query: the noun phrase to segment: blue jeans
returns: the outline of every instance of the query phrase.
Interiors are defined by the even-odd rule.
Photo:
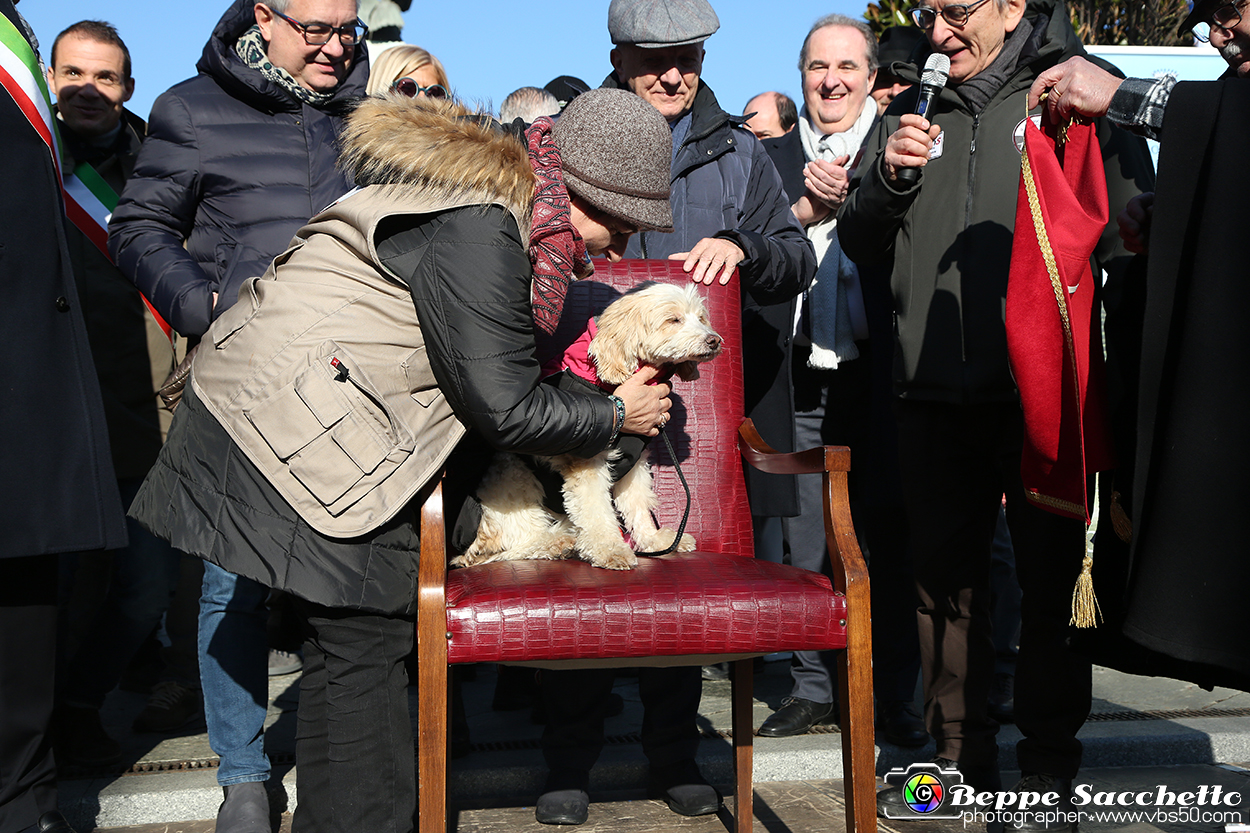
[[[112,553],[112,566],[108,574],[108,589],[98,610],[87,613],[87,620],[75,623],[81,637],[63,671],[62,699],[72,705],[99,709],[110,691],[117,685],[126,667],[144,641],[159,623],[168,606],[179,576],[181,555],[166,542],[155,537],[131,518],[126,518],[129,545]],[[100,558],[100,553],[69,553],[61,556],[62,593],[69,593],[80,565],[86,559]],[[142,480],[134,478],[118,481],[119,489],[125,506],[132,500]],[[193,686],[196,680],[180,681]]]
[[[200,608],[198,638],[199,660],[209,744],[220,759],[217,777],[220,786],[268,780],[271,764],[264,752],[264,725],[268,701],[267,588],[257,582],[228,572],[212,563],[205,562]]]

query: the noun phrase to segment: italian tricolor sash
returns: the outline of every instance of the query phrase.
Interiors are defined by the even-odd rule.
[[[118,194],[85,162],[69,173],[62,170],[56,121],[52,114],[51,100],[35,54],[26,39],[6,16],[0,15],[0,82],[47,146],[62,183],[62,192],[66,215],[107,257],[108,221],[118,202]],[[167,337],[172,341],[174,336],[170,326],[141,294],[148,310]]]

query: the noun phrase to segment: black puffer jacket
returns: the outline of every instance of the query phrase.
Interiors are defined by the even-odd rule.
[[[270,261],[285,249],[295,232],[312,216],[351,188],[351,182],[336,169],[337,137],[343,115],[364,92],[369,68],[363,47],[358,47],[349,74],[328,102],[318,108],[299,102],[290,93],[244,64],[234,50],[237,39],[255,23],[253,1],[236,0],[217,25],[197,65],[200,74],[169,89],[156,100],[150,117],[148,138],[110,224],[110,250],[117,263],[177,331],[185,335],[202,335],[215,317],[234,303],[243,280],[263,274]],[[214,310],[212,293],[220,295]]]

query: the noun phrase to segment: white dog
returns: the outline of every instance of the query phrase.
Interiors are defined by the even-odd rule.
[[[674,543],[675,531],[657,528],[651,513],[657,503],[645,450],[638,462],[613,485],[609,465],[620,453],[609,449],[590,459],[566,455],[532,458],[563,477],[564,516],[543,506],[543,487],[526,461],[511,453],[497,453],[477,492],[483,511],[475,540],[465,553],[450,562],[455,566],[470,566],[499,560],[560,559],[577,555],[595,566],[611,569],[633,569],[638,559],[621,534],[617,514],[640,551],[662,551]],[[707,310],[692,284],[685,287],[647,282],[615,300],[602,312],[588,350],[600,381],[611,389],[628,379],[641,365],[671,366],[682,380],[698,379],[697,364],[715,358],[721,351],[722,339],[709,325]],[[676,545],[677,552],[694,550],[695,540],[686,533]]]

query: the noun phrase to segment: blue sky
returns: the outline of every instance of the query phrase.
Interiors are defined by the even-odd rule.
[[[571,74],[597,87],[610,70],[608,55],[611,45],[606,26],[608,0],[553,0],[531,3],[520,0],[416,0],[405,16],[404,41],[425,47],[443,61],[456,94],[467,101],[497,106],[510,91],[525,85],[542,86],[558,75]],[[155,97],[175,83],[195,74],[194,66],[215,23],[228,6],[228,0],[21,0],[18,8],[36,31],[44,60],[58,31],[84,18],[103,19],[115,25],[132,52],[136,90],[130,108],[146,119]],[[709,39],[703,76],[727,111],[740,112],[751,95],[776,88],[799,100],[798,49],[813,20],[832,11],[859,17],[867,6],[866,0],[833,0],[819,5],[806,0],[712,0],[722,25],[720,31]],[[528,14],[534,8],[542,10],[541,21]]]

